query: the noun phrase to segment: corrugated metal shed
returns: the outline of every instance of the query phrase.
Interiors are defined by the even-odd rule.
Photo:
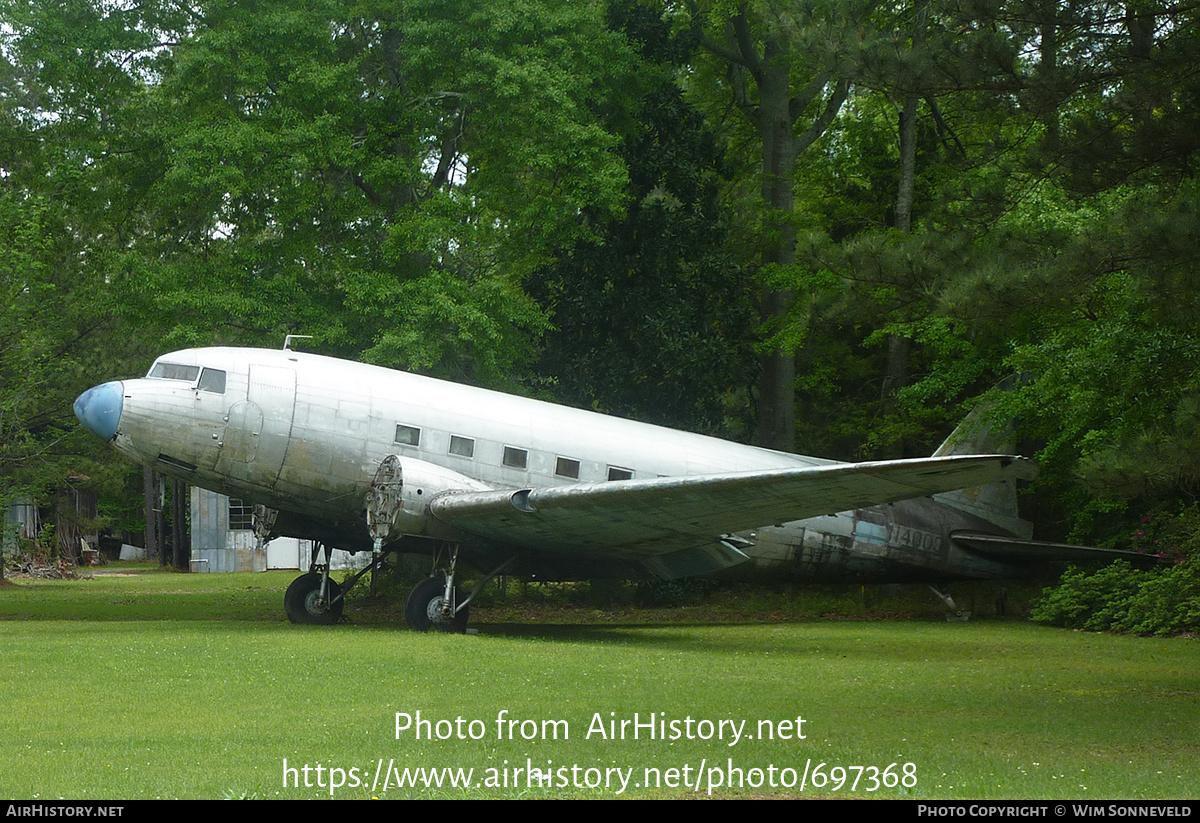
[[[307,569],[311,550],[311,541],[283,537],[272,539],[265,549],[258,550],[254,531],[250,528],[231,528],[231,511],[239,522],[232,525],[248,524],[241,501],[232,501],[228,496],[192,486],[191,511],[192,567],[195,571],[208,572],[261,571],[268,569]],[[365,554],[353,555],[335,549],[330,566],[336,569],[364,567],[371,559]]]
[[[40,525],[37,507],[32,500],[27,499],[9,505],[4,512],[3,529],[0,533],[0,549],[7,551],[15,551],[18,547],[18,539],[31,539],[37,536]]]
[[[193,568],[198,571],[217,572],[250,571],[262,571],[266,569],[266,550],[256,550],[256,537],[251,529],[230,529],[230,497],[196,487],[192,487],[191,504],[191,531]]]

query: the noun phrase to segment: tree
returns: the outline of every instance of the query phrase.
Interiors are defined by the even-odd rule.
[[[691,22],[698,29],[700,46],[726,70],[720,88],[750,125],[758,149],[761,213],[760,246],[761,290],[758,309],[767,335],[775,334],[792,298],[792,289],[778,286],[777,273],[790,269],[795,259],[794,181],[797,159],[825,132],[846,99],[857,65],[858,27],[872,3],[815,3],[802,6],[781,2],[744,2],[732,8],[718,4],[710,7],[693,4],[690,9]],[[775,342],[760,359],[758,442],[776,449],[792,450],[795,443],[794,381],[795,371],[793,352]]]
[[[467,4],[312,3],[151,2],[129,6],[67,0],[54,4],[4,3],[0,79],[0,232],[5,303],[0,320],[9,342],[1,355],[4,484],[25,490],[57,483],[69,472],[101,476],[98,465],[77,457],[51,461],[54,448],[87,455],[96,448],[71,420],[71,399],[97,376],[136,373],[169,345],[227,342],[278,345],[285,331],[316,332],[324,350],[486,383],[501,383],[529,360],[544,317],[521,289],[521,279],[559,249],[591,234],[582,212],[608,216],[620,207],[626,172],[599,112],[619,102],[630,56],[622,38],[606,30],[596,7],[519,1],[480,8]],[[109,487],[126,485],[114,472]]]
[[[552,325],[544,339],[538,372],[559,399],[582,407],[709,433],[738,433],[745,392],[753,380],[753,307],[744,272],[726,248],[726,219],[718,196],[723,154],[700,114],[686,102],[675,78],[691,49],[687,35],[673,36],[668,25],[652,9],[636,2],[614,2],[609,5],[611,25],[626,34],[640,53],[639,85],[630,105],[610,113],[613,130],[625,132],[619,151],[630,173],[624,214],[615,220],[589,209],[586,213],[596,236],[579,241],[529,280],[529,291],[546,309]]]
[[[122,487],[126,469],[101,458],[102,447],[78,428],[70,411],[75,395],[96,382],[96,374],[120,374],[145,368],[141,337],[130,334],[113,299],[112,281],[121,273],[126,245],[141,217],[126,181],[113,172],[124,160],[117,148],[117,134],[136,143],[137,120],[129,117],[131,103],[139,93],[138,56],[151,41],[121,11],[82,2],[66,2],[51,10],[41,4],[5,4],[0,16],[5,22],[0,58],[0,266],[0,386],[0,498],[22,497],[44,502],[68,484],[112,492]],[[108,507],[110,521],[126,514]]]
[[[147,297],[145,308],[188,315],[173,335],[179,340],[211,339],[214,325],[232,336],[275,343],[283,331],[311,331],[324,351],[358,353],[375,362],[484,382],[499,383],[529,354],[530,337],[541,330],[542,315],[520,290],[521,279],[560,247],[590,234],[580,217],[585,208],[603,215],[618,207],[626,174],[597,112],[619,92],[628,57],[622,38],[607,31],[592,6],[523,0],[499,4],[322,2],[303,5],[265,0],[258,3],[208,3],[196,29],[170,51],[148,104],[159,129],[161,176],[150,189],[161,215],[152,235],[164,238],[129,284],[129,298]]]

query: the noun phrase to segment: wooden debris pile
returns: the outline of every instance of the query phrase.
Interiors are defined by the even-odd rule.
[[[3,570],[5,578],[52,579],[81,579],[77,565],[65,559],[49,560],[44,557],[36,555],[21,554],[5,557],[3,561]]]

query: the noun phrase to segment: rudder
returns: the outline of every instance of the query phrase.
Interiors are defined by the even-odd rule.
[[[1020,375],[1014,375],[1001,382],[978,403],[934,453],[935,457],[941,456],[979,454],[1013,454],[1015,450],[1015,421],[1011,418],[998,422],[995,414],[997,394],[1009,391],[1020,382]],[[933,495],[934,500],[981,518],[1014,535],[1027,539],[1032,537],[1033,523],[1019,518],[1015,480],[1007,480],[996,483]]]

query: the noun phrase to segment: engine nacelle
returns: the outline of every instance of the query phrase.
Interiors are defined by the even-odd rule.
[[[404,535],[428,535],[431,522],[429,504],[434,497],[445,492],[490,490],[486,484],[447,468],[425,461],[393,454],[384,459],[377,472],[366,497],[367,522],[373,539],[383,542]]]

